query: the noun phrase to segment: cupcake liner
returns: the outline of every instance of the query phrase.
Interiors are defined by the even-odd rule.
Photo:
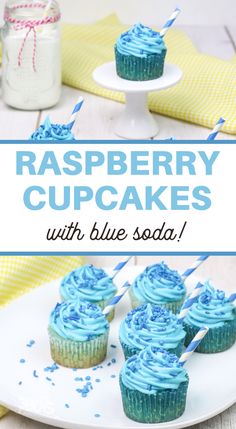
[[[96,365],[100,363],[105,359],[107,352],[107,347],[109,330],[103,334],[98,336],[94,339],[82,342],[83,341],[75,341],[68,339],[63,338],[58,335],[50,326],[48,329],[49,333],[51,354],[53,360],[57,363],[63,366],[71,368],[88,368]]]
[[[106,306],[109,301],[110,300],[102,300],[95,302],[91,302],[92,304],[97,305],[103,310]],[[106,317],[109,322],[110,322],[114,319],[115,313],[115,309],[113,309]],[[61,300],[64,301],[65,301],[65,299],[61,294]],[[83,301],[90,302],[90,301],[83,300]],[[75,299],[77,299],[76,297]]]
[[[161,307],[163,307],[171,311],[175,314],[177,314],[180,310],[182,306],[186,296],[185,294],[182,298],[177,301],[168,302],[164,303],[155,303],[157,305]],[[131,302],[131,305],[133,309],[138,307],[141,305],[145,304],[145,301],[142,301],[138,299],[135,295],[133,288],[133,286],[131,286],[131,287],[129,290],[129,294]],[[153,304],[155,304],[154,303],[150,302]]]
[[[127,359],[132,356],[140,352],[142,350],[135,347],[130,346],[120,340],[120,344],[121,344],[125,359]],[[171,348],[173,349],[162,347],[171,353],[176,355],[176,356],[180,357],[182,353],[184,345],[184,338],[178,345],[177,347],[173,348]],[[152,345],[154,345],[153,343]]]
[[[149,54],[147,57],[137,57],[133,55],[125,55],[120,53],[115,46],[116,69],[118,76],[127,80],[140,81],[152,80],[161,77],[163,73],[165,56],[166,56],[166,48],[160,53]]]
[[[125,386],[120,375],[120,384],[123,406],[124,411],[127,417],[135,421],[146,423],[159,423],[173,420],[181,416],[185,410],[188,381],[181,383],[177,389],[163,389],[158,391],[154,394],[148,394],[135,390],[129,388]]]
[[[230,348],[235,343],[236,339],[236,314],[234,320],[225,322],[223,326],[221,327],[210,328],[208,332],[199,345],[195,351],[201,353],[215,353],[222,352]],[[193,326],[183,322],[183,326],[186,332],[185,345],[188,345],[199,330],[199,327]]]

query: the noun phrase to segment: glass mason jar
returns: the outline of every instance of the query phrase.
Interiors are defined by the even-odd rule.
[[[2,30],[2,43],[3,47],[2,68],[2,85],[3,99],[6,104],[19,109],[28,110],[36,110],[50,107],[56,104],[59,100],[61,92],[61,67],[60,44],[60,31],[59,27],[60,13],[59,7],[56,0],[8,0],[5,7],[4,16],[5,25]]]

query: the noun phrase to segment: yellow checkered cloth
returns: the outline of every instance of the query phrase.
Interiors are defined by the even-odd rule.
[[[190,122],[212,128],[222,115],[226,120],[223,131],[232,134],[236,134],[236,62],[235,58],[230,62],[199,53],[184,32],[174,29],[170,29],[165,38],[168,49],[167,61],[175,64],[183,70],[183,80],[177,85],[167,90],[151,94],[149,100],[149,106],[152,111]],[[124,101],[123,94],[107,90],[98,86],[92,79],[92,72],[97,66],[114,59],[114,44],[121,32],[128,27],[121,24],[114,14],[105,19],[94,24],[86,25],[76,25],[64,24],[63,29],[63,82],[67,85],[81,89],[113,100]]]
[[[83,259],[79,256],[68,256],[64,257],[60,256],[52,256],[48,257],[42,256],[0,256],[0,306],[6,305],[8,303],[13,299],[18,297],[31,289],[39,286],[44,283],[51,281],[63,276],[83,263]],[[6,414],[7,410],[3,407],[0,406],[0,417]]]

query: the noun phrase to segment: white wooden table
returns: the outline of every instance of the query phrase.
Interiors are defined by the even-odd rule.
[[[85,97],[85,103],[79,115],[78,125],[79,127],[78,139],[118,139],[113,133],[113,121],[123,109],[123,104],[79,91],[69,87],[63,87],[61,102],[55,107],[47,111],[24,112],[12,109],[4,105],[0,99],[0,121],[1,139],[28,139],[32,133],[44,119],[47,114],[50,114],[52,121],[64,123],[70,117],[71,111],[78,97],[78,92]],[[196,46],[201,52],[217,56],[226,60],[230,60],[236,52],[236,27],[194,27],[181,27],[189,35]],[[179,139],[205,139],[209,133],[209,129],[177,120],[162,116],[157,115],[160,127],[160,131],[156,138],[161,139],[167,138],[173,135]],[[233,139],[236,137],[231,135],[222,133],[218,136],[224,139]]]
[[[63,95],[60,104],[49,111],[23,112],[6,107],[0,100],[0,119],[1,139],[27,139],[49,112],[53,121],[62,122],[70,115],[71,109],[78,97],[78,91],[68,87],[63,87]],[[79,117],[79,139],[116,139],[112,132],[113,126],[113,120],[119,113],[123,107],[120,103],[104,99],[84,92],[85,103]],[[236,27],[194,27],[181,27],[192,39],[199,51],[220,57],[229,61],[236,52]],[[206,128],[157,115],[160,126],[160,132],[156,138],[161,139],[172,135],[180,139],[205,139],[209,132]],[[195,426],[194,429],[236,429],[236,404],[228,410],[212,419]],[[10,412],[0,420],[0,429],[48,429],[51,427],[28,419]],[[234,258],[228,258],[220,262],[226,264],[222,270],[219,263],[215,263],[212,257],[212,280],[222,275],[222,279],[231,291],[234,286],[235,272],[235,266],[236,262]],[[111,263],[112,258],[98,258],[94,257],[89,259],[103,265]],[[180,263],[179,269],[186,267],[186,261],[191,257],[182,257],[178,259],[174,258],[176,263]],[[144,264],[152,262],[150,258],[140,257],[134,263]],[[221,133],[218,138],[231,140],[236,137]],[[202,275],[209,275],[207,267],[202,267]],[[169,264],[171,257],[165,258]]]

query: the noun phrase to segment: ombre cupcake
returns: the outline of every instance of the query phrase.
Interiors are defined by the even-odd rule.
[[[213,286],[208,282],[206,282],[202,291],[198,298],[197,302],[192,305],[184,320],[184,328],[186,332],[186,344],[188,344],[196,334],[200,327],[204,325],[208,326],[209,330],[208,332],[196,350],[197,352],[204,353],[215,353],[224,351],[230,348],[236,342],[236,309],[233,303],[229,302],[228,298],[225,296],[225,292],[220,290],[215,290]]]
[[[42,140],[47,141],[45,140],[56,141],[68,141],[75,140],[74,134],[72,133],[70,128],[66,125],[60,124],[52,124],[49,118],[50,117],[47,117],[42,125],[40,125],[38,129],[31,135],[30,140]]]
[[[116,68],[118,76],[127,80],[140,81],[152,80],[160,77],[163,73],[165,57],[167,50],[164,41],[159,32],[157,32],[146,26],[140,23],[138,23],[129,30],[121,34],[115,45]]]
[[[73,300],[57,304],[50,316],[48,329],[49,333],[51,354],[53,360],[63,366],[71,368],[87,368],[98,364],[106,358],[109,329],[109,323],[99,307],[93,304],[84,302],[79,300]]]
[[[149,346],[160,347],[165,349],[171,353],[180,356],[182,352],[186,333],[183,328],[181,323],[179,323],[177,318],[173,313],[166,309],[153,304],[144,304],[128,313],[125,319],[121,322],[119,334],[120,342],[126,359],[138,353],[145,348]]]
[[[114,295],[116,293],[117,289],[112,280],[106,273],[103,269],[94,267],[93,265],[85,265],[73,271],[63,278],[60,287],[60,293],[62,300],[79,299],[90,303],[99,305],[101,309],[105,308],[107,304]],[[114,316],[114,311],[109,314],[108,319],[110,322]]]
[[[149,303],[164,307],[170,310],[174,313],[177,313],[180,309],[184,301],[186,294],[186,288],[182,279],[178,272],[169,268],[163,261],[161,263],[146,267],[146,269],[139,275],[137,277],[133,283],[129,291],[131,300],[132,307],[135,308],[145,303]]]
[[[165,350],[154,347],[148,347],[139,353],[129,358],[125,363],[121,371],[120,378],[120,386],[124,411],[127,417],[133,420],[144,423],[159,423],[173,420],[181,416],[185,409],[188,384],[188,376],[183,366],[179,364],[178,357],[169,353]]]

